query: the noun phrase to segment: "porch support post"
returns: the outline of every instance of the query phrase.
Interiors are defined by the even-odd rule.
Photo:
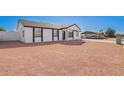
[[[33,26],[33,42],[35,42],[35,38],[34,35],[35,31],[34,33],[35,29]]]
[[[41,42],[43,42],[43,28],[41,28]]]
[[[59,42],[59,29],[57,29],[58,40]]]
[[[65,40],[68,40],[68,32],[66,28],[65,33]]]
[[[54,41],[54,29],[52,29],[52,41]]]
[[[74,31],[72,32],[73,34],[73,41],[74,39]]]

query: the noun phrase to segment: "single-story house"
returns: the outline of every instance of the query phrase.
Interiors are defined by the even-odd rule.
[[[116,43],[119,44],[124,44],[124,34],[116,34]]]
[[[21,33],[20,34],[20,41],[27,43],[40,42],[55,41],[70,40],[76,40],[80,39],[80,35],[79,34],[81,30],[79,26],[75,24],[69,25],[60,25],[47,23],[39,22],[32,21],[26,20],[19,20],[18,23],[17,28],[17,32]]]
[[[81,33],[81,38],[83,39],[87,39],[85,38],[90,39],[100,39],[104,38],[104,34],[101,32],[96,32],[90,31],[86,31]]]

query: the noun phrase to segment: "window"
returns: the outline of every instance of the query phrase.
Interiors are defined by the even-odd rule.
[[[54,30],[53,36],[56,37],[58,36],[58,31],[56,30]]]
[[[24,29],[22,32],[22,36],[24,37]]]
[[[78,37],[79,36],[79,32],[76,32],[76,36]]]
[[[69,32],[68,35],[68,37],[73,37],[73,32]]]
[[[34,31],[34,36],[37,37],[41,37],[41,28],[35,28]]]

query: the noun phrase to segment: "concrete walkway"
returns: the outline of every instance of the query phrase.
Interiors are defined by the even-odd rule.
[[[116,42],[115,41],[103,40],[99,39],[101,40],[97,39],[82,39],[85,41],[89,41],[98,42],[109,43],[116,44]]]

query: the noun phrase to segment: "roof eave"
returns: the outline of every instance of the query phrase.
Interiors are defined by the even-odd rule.
[[[75,24],[73,24],[71,25],[66,27],[60,28],[62,29],[66,29],[75,25],[76,25],[77,28],[78,26],[79,30],[81,30],[79,26]]]

